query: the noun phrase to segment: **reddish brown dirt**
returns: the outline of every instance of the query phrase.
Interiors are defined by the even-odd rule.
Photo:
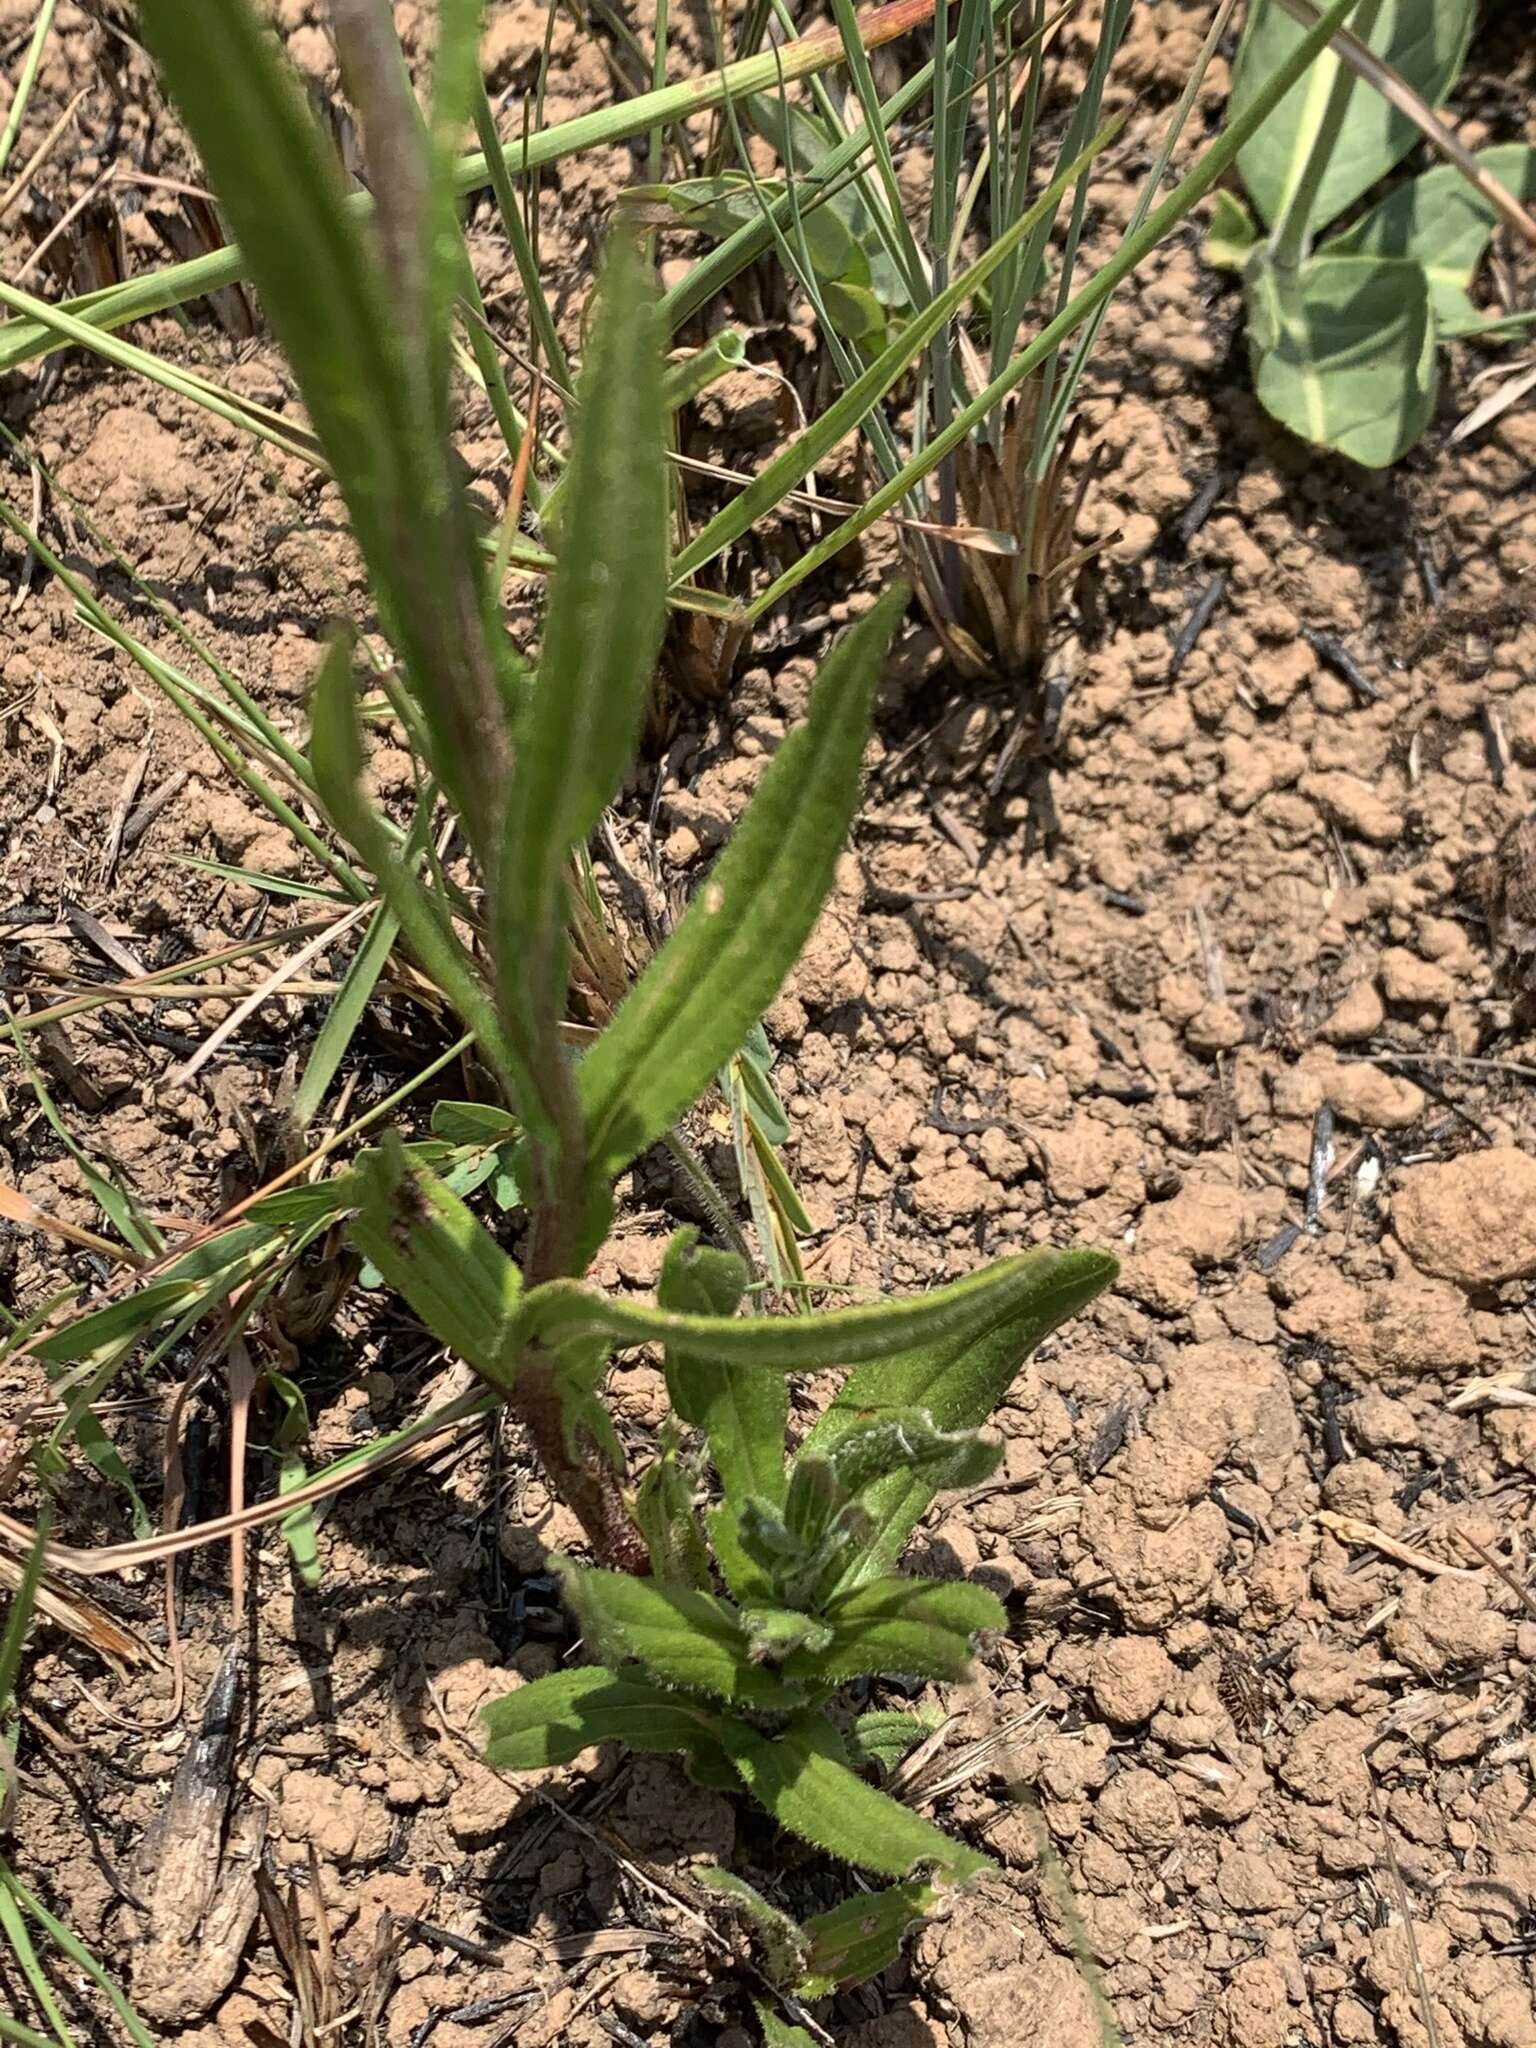
[[[1100,2032],[1073,1950],[1085,1944],[1126,2038],[1254,2048],[1532,2048],[1536,2041],[1534,1146],[1527,815],[1536,756],[1536,399],[1460,448],[1446,442],[1480,359],[1453,356],[1437,429],[1390,477],[1364,476],[1284,440],[1251,400],[1232,290],[1201,267],[1194,228],[1175,237],[1114,308],[1082,408],[1107,468],[1084,526],[1116,533],[1062,726],[1053,844],[1026,853],[1026,793],[986,794],[1007,708],[961,691],[915,623],[890,670],[860,826],[813,944],[770,1018],[820,1284],[908,1289],[1042,1240],[1120,1250],[1120,1287],[1037,1357],[997,1418],[1007,1456],[997,1482],[935,1514],[913,1550],[918,1570],[973,1572],[1007,1596],[1012,1624],[946,1706],[953,1744],[1000,1744],[935,1811],[1000,1865],[891,1971],[827,2009],[827,2027],[857,2048],[1091,2048]],[[748,2006],[677,1898],[693,1861],[732,1859],[803,1904],[828,1877],[663,1762],[602,1757],[531,1788],[477,1761],[477,1709],[565,1655],[569,1636],[538,1566],[574,1533],[514,1444],[474,1437],[432,1468],[346,1496],[323,1521],[319,1591],[297,1587],[276,1536],[254,1543],[238,1777],[311,1940],[317,1879],[352,2020],[332,2037],[389,2041],[459,2048],[632,2040],[745,2048]],[[78,903],[151,967],[216,948],[292,907],[177,864],[182,853],[296,874],[304,862],[137,671],[73,620],[69,597],[6,543],[4,879],[0,959],[13,992],[106,966],[66,915]],[[110,539],[297,736],[326,620],[361,597],[331,491],[180,401],[72,357],[51,390],[15,378],[9,414]],[[123,1679],[48,1630],[26,1668],[13,1860],[175,2039],[207,2046],[288,2038],[293,1981],[263,1924],[230,1968],[177,1977],[133,1920],[155,1867],[141,1851],[230,1634],[227,1552],[208,1549],[179,1578],[189,1706],[174,1722],[168,1669]],[[50,1072],[71,1131],[166,1215],[204,1219],[250,1184],[268,1115],[323,1013],[318,997],[272,999],[193,1084],[169,1078],[229,1003],[200,997],[73,1023]],[[716,716],[688,713],[636,782],[621,834],[637,845],[656,777],[663,877],[685,888],[720,841],[803,700],[828,630],[865,606],[892,553],[875,540],[768,630]],[[142,62],[66,3],[17,159],[84,81],[93,87],[41,185],[67,200],[118,151],[182,170]],[[375,1298],[301,1350],[320,1456],[333,1456],[441,1393],[442,1360]],[[1204,10],[1164,0],[1140,10],[1118,88],[1133,117],[1096,197],[1094,261],[1109,244],[1198,42]],[[573,340],[594,236],[639,160],[623,147],[546,180],[547,254]],[[0,1068],[0,1177],[67,1222],[101,1220],[14,1061]],[[597,1277],[642,1292],[653,1283],[679,1190],[643,1167]],[[1532,63],[1499,21],[1456,110],[1502,141],[1529,115]],[[700,407],[694,451],[750,466],[785,428],[752,379]],[[150,321],[140,338],[282,404],[288,385],[271,350]],[[111,1425],[158,1512],[161,1442],[186,1358],[125,1389],[141,1402]],[[419,1064],[423,1018],[397,1003],[362,1042],[353,1113]],[[146,750],[145,791],[179,768],[186,785],[104,882],[106,821]],[[154,647],[175,652],[165,629],[55,501],[48,533]],[[101,1278],[88,1256],[5,1228],[13,1300]],[[612,87],[595,43],[558,27],[548,120],[602,101]],[[543,10],[496,6],[487,59],[497,87],[532,85]],[[753,349],[815,399],[811,330],[761,302]],[[63,1490],[69,1541],[126,1536],[123,1496],[76,1475]],[[640,1455],[660,1414],[658,1374],[631,1361],[613,1375],[621,1426]],[[195,1511],[225,1502],[221,1390],[201,1397]],[[463,452],[495,502],[506,482],[494,430],[466,396]],[[305,0],[276,8],[300,66],[328,78],[329,47]],[[1218,570],[1226,597],[1174,681],[1170,641]],[[1313,1228],[1304,1228],[1315,1117],[1335,1113],[1334,1166]],[[159,1580],[141,1575],[114,1597],[159,1642]],[[1363,702],[1306,633],[1342,641],[1380,696]],[[488,293],[512,275],[488,214],[472,230]],[[749,576],[804,536],[787,520],[754,537]],[[3,0],[0,25],[13,78],[32,4]],[[1083,57],[1071,26],[1052,94],[1070,103]],[[1179,522],[1214,477],[1211,514],[1186,543]],[[1215,124],[1228,72],[1215,64],[1201,106]],[[2,1958],[0,2006],[32,2014]],[[135,262],[158,261],[143,221],[129,220]],[[384,750],[380,786],[403,788],[407,762]],[[396,8],[414,56],[427,9]],[[689,16],[678,63],[706,59]],[[28,245],[6,224],[8,275]]]

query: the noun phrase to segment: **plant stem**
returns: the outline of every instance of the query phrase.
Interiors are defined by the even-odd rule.
[[[1328,51],[1315,59],[1315,70],[1306,83],[1309,98],[1326,90],[1326,99],[1302,167],[1283,203],[1270,240],[1270,252],[1277,269],[1296,270],[1310,252],[1313,207],[1340,137],[1356,82],[1353,73]],[[1368,38],[1380,6],[1380,0],[1362,0],[1358,19],[1361,38]],[[1327,65],[1333,65],[1333,78],[1324,85]]]

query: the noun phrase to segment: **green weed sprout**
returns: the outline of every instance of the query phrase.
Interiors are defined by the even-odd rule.
[[[1443,339],[1507,331],[1517,321],[1479,313],[1468,293],[1498,219],[1496,209],[1456,166],[1444,164],[1395,187],[1358,221],[1319,245],[1316,236],[1398,164],[1419,138],[1420,128],[1330,51],[1320,57],[1238,156],[1239,170],[1266,234],[1234,193],[1219,192],[1206,260],[1243,275],[1254,389],[1268,412],[1301,437],[1371,468],[1389,467],[1413,446],[1433,417]],[[1357,10],[1354,33],[1433,107],[1446,97],[1460,72],[1477,11],[1472,0],[1379,0]],[[1258,0],[1251,7],[1234,75],[1232,107],[1238,113],[1304,33],[1277,0]],[[1510,143],[1482,150],[1475,161],[1518,200],[1536,198],[1536,147]]]
[[[581,1278],[611,1225],[615,1182],[738,1057],[812,931],[856,806],[872,693],[907,592],[892,591],[838,644],[725,851],[682,919],[577,1064],[565,1046],[570,870],[630,766],[663,627],[669,580],[662,324],[636,230],[610,238],[580,376],[540,661],[528,668],[508,640],[452,465],[449,406],[450,334],[463,275],[452,153],[477,93],[477,4],[444,0],[431,107],[422,121],[383,10],[368,0],[336,0],[337,42],[373,164],[373,225],[348,206],[333,160],[251,0],[143,0],[144,29],[233,226],[342,493],[405,690],[401,705],[475,866],[478,902],[434,885],[423,832],[401,838],[367,798],[350,639],[335,638],[315,685],[310,770],[331,826],[388,905],[403,943],[458,1010],[518,1124],[514,1173],[530,1221],[520,1267],[428,1161],[391,1136],[353,1169],[351,1234],[361,1254],[508,1406],[585,1534],[594,1560],[565,1573],[595,1664],[527,1686],[489,1711],[490,1758],[512,1769],[545,1764],[610,1738],[681,1754],[707,1783],[747,1790],[779,1822],[828,1852],[898,1882],[802,1929],[758,1902],[774,1986],[802,1993],[878,1969],[939,1884],[965,1881],[985,1861],[868,1781],[860,1766],[901,1750],[884,1715],[843,1734],[825,1710],[844,1683],[893,1671],[951,1680],[964,1672],[975,1632],[1002,1624],[1001,1606],[982,1588],[910,1580],[893,1567],[933,1495],[991,1472],[998,1452],[976,1436],[1035,1344],[1110,1282],[1115,1261],[1099,1252],[1036,1249],[913,1298],[782,1318],[738,1313],[748,1274],[740,1258],[682,1231],[670,1246],[655,1307],[608,1297]],[[675,1420],[636,1486],[601,1391],[613,1352],[660,1346]],[[793,1457],[786,1450],[789,1374],[844,1371],[842,1391]]]

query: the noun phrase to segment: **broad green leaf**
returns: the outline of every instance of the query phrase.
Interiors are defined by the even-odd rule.
[[[710,1866],[693,1872],[695,1880],[750,1931],[754,1960],[762,1973],[777,1990],[795,1991],[805,1973],[809,1947],[805,1931],[792,1917],[766,1899],[756,1888],[729,1871]]]
[[[814,116],[776,96],[760,95],[748,102],[747,111],[752,124],[796,174],[798,207],[813,265],[823,279],[872,289],[884,305],[904,308],[912,302],[904,278],[884,244],[864,193],[862,178],[850,182],[816,205],[817,187],[809,175],[825,161],[836,139]],[[761,209],[754,207],[754,216],[761,218]]]
[[[1432,105],[1441,103],[1459,71],[1476,14],[1474,0],[1363,0],[1349,21],[1351,29]],[[1238,162],[1246,186],[1267,226],[1276,227],[1308,174],[1308,159],[1324,128],[1342,65],[1330,51],[1319,56],[1239,153]],[[1348,93],[1336,134],[1304,214],[1307,234],[1316,234],[1397,163],[1419,139],[1419,129],[1364,81],[1345,71],[1343,87]],[[1307,33],[1275,0],[1252,0],[1233,78],[1229,114],[1239,117]]]
[[[717,1356],[669,1346],[664,1359],[668,1386],[675,1411],[684,1420],[703,1430],[727,1503],[756,1493],[771,1502],[782,1500],[785,1482],[785,1436],[789,1400],[786,1380],[748,1365],[724,1363]],[[697,1229],[676,1232],[668,1247],[658,1287],[658,1300],[664,1310],[729,1317],[740,1301],[747,1277],[744,1263],[734,1254],[699,1246]]]
[[[839,333],[867,350],[882,347],[888,332],[888,322],[884,308],[873,292],[864,287],[839,281],[829,281],[823,286],[822,298],[828,314]]]
[[[727,1603],[711,1595],[611,1571],[579,1568],[568,1571],[564,1587],[589,1645],[610,1662],[637,1659],[658,1682],[757,1706],[782,1708],[799,1704],[800,1694],[752,1666],[739,1614]]]
[[[435,770],[473,831],[485,834],[504,781],[508,742],[493,658],[484,633],[483,576],[444,426],[444,393],[429,386],[447,359],[420,330],[423,318],[442,318],[401,288],[401,261],[387,278],[380,239],[348,208],[334,149],[317,124],[297,76],[251,0],[228,0],[189,9],[181,0],[142,0],[142,27],[240,244],[345,499],[374,590],[432,731]],[[421,191],[430,203],[426,140],[407,93],[409,132],[394,137],[374,177],[409,188],[408,152],[418,152]],[[399,205],[385,205],[393,234],[438,281],[427,246],[434,222],[401,220]]]
[[[585,841],[630,765],[636,745],[665,613],[667,537],[660,332],[653,292],[635,242],[621,232],[609,241],[578,389],[578,410],[561,518],[562,546],[551,590],[538,671],[516,724],[516,768],[506,806],[498,863],[496,947],[503,1002],[537,1019],[553,1018],[564,1004],[566,867],[571,850]]]
[[[441,1100],[433,1104],[430,1121],[432,1131],[451,1145],[499,1145],[517,1136],[520,1128],[515,1117],[497,1105],[471,1101]]]
[[[825,1614],[833,1639],[825,1649],[796,1651],[784,1656],[779,1668],[786,1679],[839,1684],[858,1677],[897,1674],[954,1682],[965,1675],[971,1660],[971,1636],[979,1630],[1004,1627],[1007,1618],[997,1597],[978,1585],[889,1578],[861,1586]]]
[[[522,1290],[517,1267],[470,1211],[435,1175],[411,1164],[397,1135],[389,1133],[378,1150],[361,1155],[352,1177],[358,1209],[350,1227],[351,1240],[436,1337],[497,1386],[509,1385],[509,1367],[504,1361],[505,1339]]]
[[[913,1749],[940,1725],[941,1715],[920,1710],[913,1712],[876,1710],[858,1716],[845,1738],[850,1761],[855,1767],[874,1766],[883,1779],[889,1775]]]
[[[862,1868],[900,1879],[919,1866],[930,1866],[952,1881],[961,1882],[991,1867],[989,1860],[949,1837],[904,1806],[864,1782],[848,1766],[840,1737],[820,1713],[797,1716],[778,1737],[767,1737],[740,1721],[721,1722],[718,1736],[751,1793],[782,1826],[829,1853]]]
[[[807,1438],[803,1450],[813,1456],[824,1455],[871,1414],[890,1408],[923,1408],[938,1429],[968,1430],[980,1427],[1000,1404],[1025,1360],[1041,1341],[1110,1284],[1119,1269],[1113,1257],[1095,1252],[1040,1249],[1022,1257],[1022,1284],[1015,1298],[971,1329],[868,1366],[852,1374]],[[943,1467],[925,1473],[893,1474],[866,1493],[865,1502],[876,1527],[846,1586],[891,1568],[927,1505],[944,1484]]]
[[[1498,323],[1498,318],[1477,310],[1468,292],[1500,216],[1455,165],[1442,165],[1402,184],[1349,230],[1326,243],[1320,256],[1410,257],[1425,268],[1437,330],[1442,338],[1477,331]],[[1514,143],[1487,148],[1477,154],[1477,163],[1522,202],[1536,201],[1536,146]]]
[[[1412,446],[1432,418],[1438,379],[1438,356],[1427,282],[1422,267],[1410,258],[1314,256],[1292,271],[1274,265],[1263,247],[1252,255],[1246,275],[1249,350],[1257,395],[1270,414],[1312,445],[1334,449],[1370,469],[1390,466]]]
[[[1248,209],[1238,196],[1224,188],[1215,192],[1211,221],[1203,251],[1204,259],[1213,269],[1242,273],[1258,234],[1258,230]]]
[[[875,682],[908,593],[899,585],[844,637],[826,663],[812,693],[808,718],[779,748],[735,833],[670,938],[656,955],[582,1064],[580,1075],[591,1174],[610,1180],[697,1099],[761,1017],[806,942],[833,880],[836,862],[858,800],[860,767]]]
[[[1105,1254],[1036,1252],[997,1260],[978,1272],[915,1296],[804,1315],[738,1318],[682,1314],[602,1294],[572,1279],[548,1282],[525,1295],[513,1342],[538,1342],[555,1351],[603,1340],[621,1348],[649,1343],[671,1345],[779,1373],[828,1369],[894,1358],[889,1397],[873,1396],[883,1374],[874,1368],[859,1377],[860,1398],[852,1413],[839,1401],[841,1424],[834,1433],[812,1432],[820,1450],[881,1408],[926,1408],[937,1427],[975,1427],[987,1414],[952,1413],[947,1384],[930,1393],[958,1346],[1007,1324],[1029,1334],[1026,1350],[1102,1289],[1118,1269]],[[913,1365],[905,1355],[921,1345],[923,1365]]]
[[[690,1751],[697,1745],[710,1754],[720,1725],[710,1712],[684,1695],[599,1667],[588,1667],[539,1678],[484,1708],[481,1717],[487,1730],[486,1761],[498,1769],[527,1770],[567,1763],[593,1745],[618,1739],[634,1750],[650,1752]]]
[[[929,1884],[915,1882],[872,1893],[855,1894],[804,1924],[810,1944],[805,1976],[797,1990],[807,1999],[824,1996],[840,1986],[866,1982],[899,1958],[904,1937],[938,1905],[939,1893]]]

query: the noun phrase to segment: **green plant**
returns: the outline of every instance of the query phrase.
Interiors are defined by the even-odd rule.
[[[660,303],[621,225],[573,397],[571,455],[551,487],[559,558],[516,537],[517,483],[496,546],[468,517],[449,453],[451,367],[480,383],[515,460],[552,456],[516,411],[481,332],[453,202],[491,168],[452,154],[480,102],[471,0],[443,5],[434,96],[424,125],[375,0],[337,0],[335,14],[373,168],[369,199],[345,193],[332,153],[246,0],[144,0],[144,21],[240,244],[65,309],[18,302],[0,340],[0,362],[71,344],[98,348],[334,475],[346,499],[389,647],[339,636],[317,682],[310,746],[299,747],[152,596],[164,621],[210,670],[211,684],[146,647],[15,511],[4,513],[88,618],[194,720],[253,794],[299,837],[329,879],[304,885],[317,910],[371,918],[300,1086],[312,1117],[379,977],[396,953],[466,1026],[428,1073],[471,1049],[507,1106],[412,1146],[393,1136],[346,1174],[265,1194],[188,1243],[126,1254],[123,1284],[87,1313],[16,1333],[27,1353],[62,1368],[74,1423],[146,1336],[159,1354],[240,1293],[239,1317],[257,1315],[317,1236],[348,1218],[355,1247],[479,1373],[487,1391],[457,1400],[306,1481],[297,1467],[304,1413],[274,1384],[289,1492],[196,1529],[87,1554],[92,1569],[148,1560],[279,1516],[307,1569],[306,1506],[437,1433],[505,1402],[584,1525],[596,1562],[582,1599],[604,1630],[602,1601],[677,1590],[709,1603],[693,1649],[725,1689],[672,1696],[696,1769],[730,1777],[816,1841],[845,1796],[864,1825],[829,1846],[889,1862],[919,1832],[934,1871],[961,1878],[976,1861],[856,1774],[899,1752],[908,1731],[889,1715],[840,1737],[826,1709],[842,1668],[958,1669],[971,1629],[997,1613],[975,1590],[913,1586],[893,1573],[903,1539],[938,1486],[985,1458],[973,1437],[1037,1336],[1105,1285],[1114,1266],[1098,1254],[1033,1253],[908,1302],[779,1319],[732,1314],[746,1276],[723,1252],[680,1242],[658,1309],[604,1300],[578,1278],[607,1225],[615,1178],[721,1075],[770,1198],[772,1135],[754,1026],[811,928],[854,806],[872,686],[904,596],[897,590],[838,647],[733,842],[675,932],[576,1067],[564,1044],[573,861],[626,769],[667,602],[737,622],[760,615],[872,521],[899,506],[1081,327],[1088,338],[1113,289],[1203,195],[1349,5],[1338,0],[1242,116],[1155,211],[1148,204],[1119,252],[1018,352],[998,292],[1050,226],[1107,137],[1082,130],[1038,200],[1018,205],[969,270],[916,278],[890,197],[888,121],[933,88],[946,114],[972,70],[952,78],[950,42],[882,108],[871,100],[865,47],[926,15],[926,0],[905,0],[840,29],[500,149],[518,176],[590,142],[644,131],[847,60],[866,114],[813,168],[827,186],[873,154],[885,205],[859,218],[894,264],[913,308],[822,414],[669,560],[662,451],[669,392],[660,349],[673,324],[781,233],[802,241],[814,194],[792,179]],[[249,273],[295,370],[312,433],[110,336],[128,319]],[[745,608],[714,597],[696,578],[864,423],[885,449],[885,483]],[[669,1443],[633,1487],[600,1388],[613,1349],[661,1344],[701,1430],[708,1468]],[[986,306],[995,374],[906,460],[874,411],[925,354],[940,362],[952,322],[970,301]],[[392,719],[419,763],[415,815],[398,824],[364,796],[365,727]],[[508,643],[498,603],[507,561],[552,576],[541,661],[532,671]],[[850,1368],[842,1397],[795,1460],[785,1460],[786,1373]],[[481,1171],[519,1194],[530,1221],[520,1268],[464,1200]],[[879,1910],[859,1908],[779,1981],[820,1981],[862,1928],[905,1924],[900,1886]],[[676,1643],[614,1622],[604,1636],[622,1676],[657,1704],[644,1658],[670,1659]],[[445,810],[466,859],[450,871],[439,856]],[[878,1471],[899,1445],[913,1447],[911,1470]],[[363,719],[353,672],[365,663],[370,695]],[[324,1144],[350,1144],[377,1109]],[[721,1498],[695,1521],[701,1484]]]
[[[1479,313],[1468,292],[1500,216],[1498,206],[1455,164],[1444,164],[1399,185],[1343,231],[1320,243],[1317,237],[1405,157],[1425,127],[1369,81],[1394,74],[1431,108],[1443,102],[1460,72],[1477,11],[1472,0],[1363,0],[1353,30],[1382,68],[1353,66],[1333,50],[1323,54],[1238,156],[1239,169],[1265,234],[1234,193],[1220,192],[1206,255],[1214,265],[1242,272],[1248,315],[1248,344],[1256,392],[1269,413],[1303,438],[1374,468],[1393,464],[1415,443],[1433,416],[1443,339],[1507,331],[1515,321]],[[1299,42],[1304,32],[1279,0],[1253,0],[1235,70],[1231,104],[1239,111]],[[1480,151],[1474,165],[1518,199],[1536,198],[1536,147],[1509,143]]]
[[[873,688],[906,591],[893,591],[838,645],[713,873],[578,1064],[565,1047],[571,867],[628,767],[662,630],[668,577],[661,327],[636,238],[621,228],[610,242],[575,395],[576,419],[540,659],[530,670],[509,643],[448,466],[448,338],[461,266],[449,149],[470,101],[478,8],[443,7],[433,102],[423,133],[394,43],[370,0],[337,5],[337,32],[375,170],[376,230],[358,224],[302,99],[246,0],[225,0],[192,18],[175,0],[145,0],[144,27],[237,233],[343,494],[406,689],[400,707],[471,853],[478,883],[460,905],[426,862],[427,834],[394,835],[366,795],[350,639],[337,637],[316,682],[309,770],[333,828],[380,892],[406,945],[463,1017],[520,1133],[512,1169],[529,1220],[520,1266],[430,1163],[392,1136],[355,1166],[347,1190],[355,1247],[506,1403],[587,1536],[595,1563],[568,1573],[572,1602],[612,1664],[526,1689],[496,1711],[491,1753],[507,1763],[549,1760],[621,1731],[638,1747],[679,1747],[711,1782],[744,1785],[782,1822],[850,1861],[903,1878],[920,1865],[959,1881],[983,1861],[861,1779],[824,1708],[842,1682],[892,1669],[954,1678],[966,1665],[972,1633],[1002,1620],[991,1594],[895,1577],[896,1556],[933,1492],[990,1471],[997,1454],[974,1437],[1036,1341],[1106,1285],[1115,1263],[1101,1253],[1034,1251],[902,1303],[875,1302],[787,1318],[737,1314],[748,1276],[740,1257],[680,1234],[668,1256],[658,1307],[607,1298],[580,1278],[610,1225],[614,1182],[742,1054],[763,1079],[754,1027],[812,930],[856,804]],[[661,1344],[676,1418],[702,1432],[722,1498],[706,1517],[695,1514],[696,1474],[670,1439],[635,1487],[600,1390],[614,1349]],[[841,1394],[791,1464],[785,1460],[788,1373],[851,1368]],[[844,1931],[825,1952],[863,1957]]]

